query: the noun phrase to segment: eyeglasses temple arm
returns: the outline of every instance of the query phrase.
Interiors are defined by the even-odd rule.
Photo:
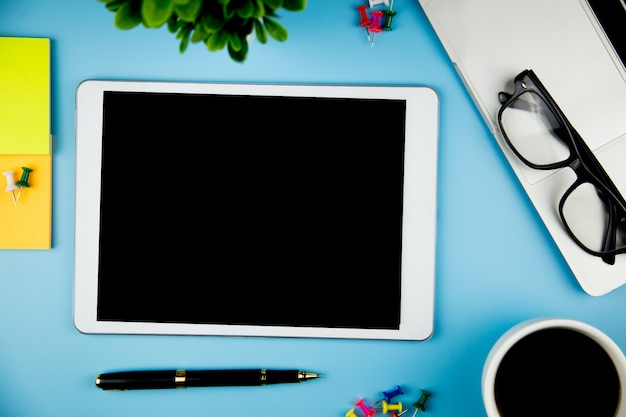
[[[614,250],[616,246],[616,232],[618,219],[617,208],[613,200],[600,196],[607,207],[608,215],[608,220],[602,245],[602,251],[606,252]],[[606,255],[602,256],[602,260],[609,265],[615,265],[615,254]]]

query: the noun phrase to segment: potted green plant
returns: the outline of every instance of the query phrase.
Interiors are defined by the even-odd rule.
[[[147,28],[159,28],[164,25],[180,40],[179,49],[181,53],[185,52],[190,43],[204,43],[209,51],[217,51],[227,48],[230,57],[237,62],[244,63],[248,52],[248,42],[253,32],[260,43],[265,44],[268,40],[268,36],[278,41],[286,41],[288,36],[287,29],[276,20],[280,17],[277,12],[282,9],[289,11],[303,11],[306,6],[306,0],[98,0],[104,3],[107,9],[115,13],[114,24],[119,29],[128,30],[141,25]]]

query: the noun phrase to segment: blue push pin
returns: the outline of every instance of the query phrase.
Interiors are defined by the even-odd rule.
[[[397,387],[389,392],[383,392],[383,394],[384,398],[379,400],[374,403],[374,405],[380,404],[383,401],[387,401],[385,402],[390,403],[391,401],[395,396],[405,394],[399,384]]]

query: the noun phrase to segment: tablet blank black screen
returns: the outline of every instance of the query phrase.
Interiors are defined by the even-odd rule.
[[[104,95],[101,223],[97,317],[99,321],[157,322],[387,329],[398,329],[400,319],[400,274],[403,206],[402,202],[406,101],[389,100],[108,92]]]

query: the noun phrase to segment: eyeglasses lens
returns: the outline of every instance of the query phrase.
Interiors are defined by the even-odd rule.
[[[593,251],[603,253],[615,249],[623,248],[626,243],[623,226],[614,209],[617,203],[610,201],[591,183],[584,182],[577,186],[564,202],[563,215],[572,233],[584,246]],[[615,238],[607,241],[607,232],[615,232]],[[614,215],[609,215],[612,210]]]
[[[570,154],[569,148],[559,136],[569,134],[554,115],[542,98],[533,92],[524,92],[505,108],[502,113],[502,126],[515,150],[525,159],[532,164],[542,166],[560,162],[566,160]]]

